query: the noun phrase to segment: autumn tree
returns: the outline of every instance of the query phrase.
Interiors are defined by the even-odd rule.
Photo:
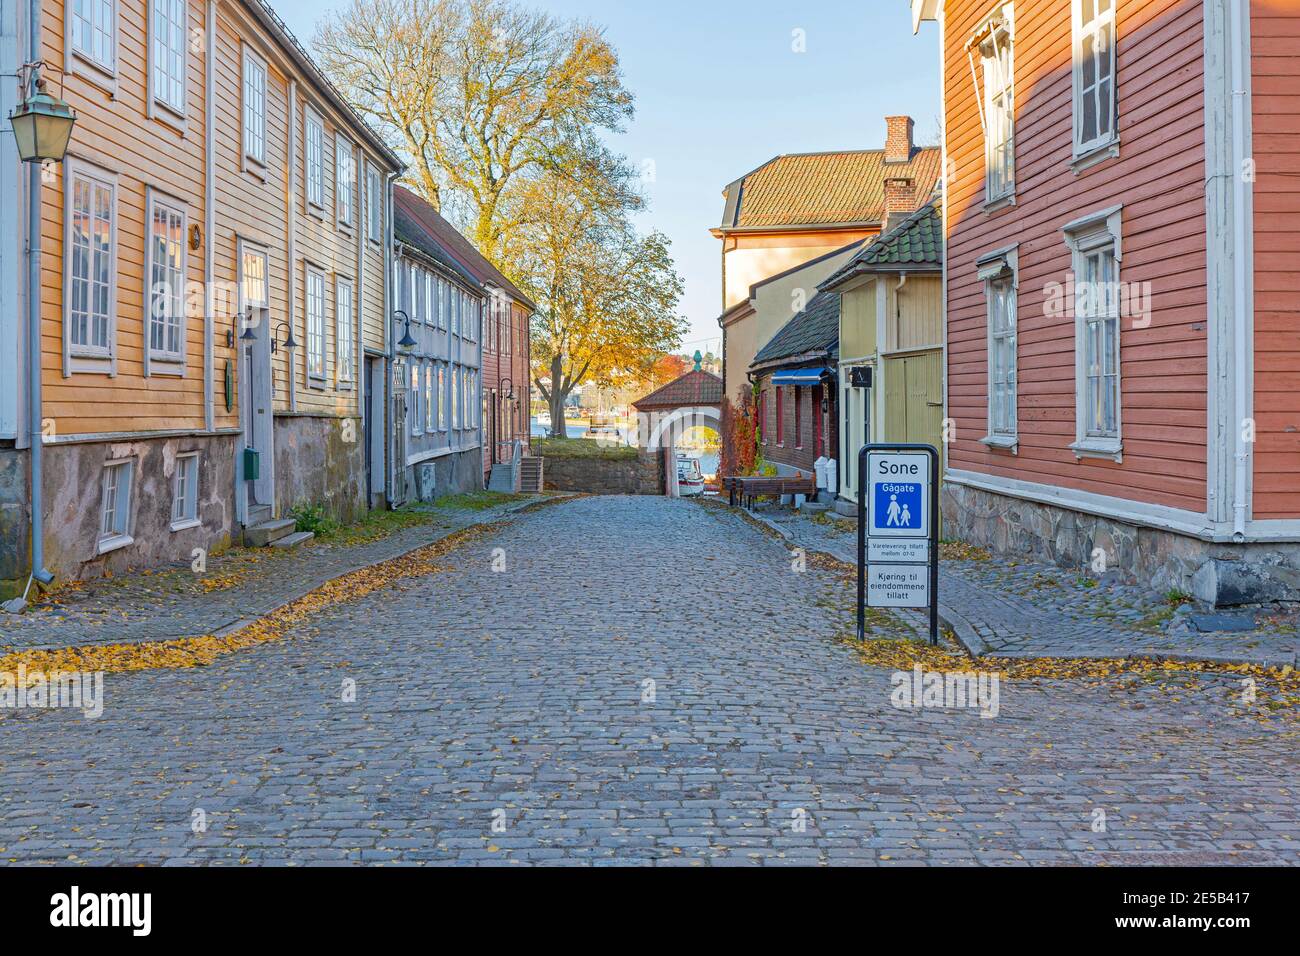
[[[619,388],[634,380],[643,380],[656,358],[677,347],[687,326],[676,310],[684,286],[674,267],[668,239],[660,233],[638,234],[625,210],[609,203],[603,183],[576,186],[566,177],[544,177],[526,197],[532,211],[503,254],[516,265],[520,283],[539,308],[531,321],[533,379],[550,408],[553,435],[563,435],[565,402],[575,387],[587,381],[606,388]]]
[[[409,164],[408,176],[416,190],[435,207],[464,222],[472,240],[484,255],[503,269],[502,247],[534,207],[525,201],[530,185],[542,177],[559,177],[578,183],[600,179],[617,205],[637,204],[636,194],[624,191],[624,161],[605,146],[601,134],[620,131],[633,114],[633,96],[624,88],[617,54],[599,29],[589,24],[562,20],[506,0],[351,0],[349,7],[319,24],[312,44],[322,67],[356,110],[383,134]]]

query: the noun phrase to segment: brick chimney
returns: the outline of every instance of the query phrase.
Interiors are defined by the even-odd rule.
[[[887,124],[887,136],[885,148],[885,163],[901,163],[910,161],[914,147],[914,120],[908,116],[891,116],[886,118]]]
[[[916,186],[914,178],[892,177],[884,180],[884,203],[883,231],[887,231],[904,219],[918,208],[916,198]]]

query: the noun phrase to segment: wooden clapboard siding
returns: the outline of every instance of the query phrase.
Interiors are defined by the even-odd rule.
[[[965,44],[992,6],[985,0],[950,0],[946,5],[945,83],[950,164],[948,260],[948,404],[958,429],[949,456],[954,468],[1203,512],[1206,507],[1207,311],[1202,4],[1193,0],[1117,0],[1120,155],[1077,175],[1071,170],[1073,117],[1071,3],[1016,3],[1014,55],[1016,110],[1016,206],[989,213],[984,212],[984,138]],[[1072,265],[1061,227],[1077,217],[1123,203],[1122,281],[1151,283],[1151,323],[1145,329],[1126,318],[1121,335],[1123,462],[1076,457],[1068,447],[1075,439],[1075,332],[1072,320],[1047,314],[1047,284],[1065,282]],[[987,432],[987,322],[984,286],[974,264],[981,254],[1019,243],[1018,338],[1019,454],[990,450],[979,441]]]
[[[1255,410],[1257,441],[1254,451],[1254,518],[1261,519],[1300,517],[1300,383],[1300,176],[1300,75],[1295,67],[1300,60],[1300,6],[1290,0],[1256,0],[1251,4],[1253,128],[1253,153],[1258,169],[1254,186]]]
[[[149,116],[148,37],[147,2],[118,3],[117,79],[113,94],[74,72],[65,77],[62,96],[79,112],[68,155],[117,175],[116,375],[78,372],[65,376],[63,359],[64,237],[64,166],[54,167],[55,178],[42,189],[42,411],[59,437],[107,433],[196,430],[204,428],[204,318],[198,313],[185,321],[185,376],[145,375],[145,248],[147,197],[152,187],[184,205],[188,226],[203,226],[205,213],[205,51],[189,49],[186,78],[186,119],[182,129]],[[42,53],[49,64],[65,64],[65,12],[63,2],[46,2],[42,12]],[[204,283],[204,249],[187,248],[187,282]],[[205,32],[206,4],[192,1],[188,6],[189,28],[201,35]],[[49,70],[47,78],[58,93],[58,73]]]

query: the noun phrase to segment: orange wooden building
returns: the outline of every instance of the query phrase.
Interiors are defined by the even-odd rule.
[[[1300,578],[1300,383],[1294,234],[1300,195],[1295,174],[1300,106],[1300,5],[1292,0],[912,0],[914,21],[938,20],[944,91],[947,369],[946,414],[954,431],[945,486],[946,533],[1071,566],[1122,569],[1160,588],[1178,588],[1219,604],[1292,593]]]
[[[389,186],[401,163],[349,109],[267,4],[258,0],[46,0],[40,6],[39,32],[46,79],[79,114],[65,162],[48,166],[41,189],[41,400],[45,564],[60,576],[77,578],[183,558],[224,545],[299,504],[320,504],[344,519],[366,506],[366,422],[362,416],[367,374],[384,375]],[[29,200],[10,135],[0,145],[0,274],[7,289],[0,307],[0,471],[10,479],[0,483],[0,580],[21,583],[28,571],[27,403],[23,401],[22,317],[30,290],[22,281],[24,253],[17,213]],[[0,46],[0,73],[11,74],[30,59],[24,35],[31,25],[7,2]]]

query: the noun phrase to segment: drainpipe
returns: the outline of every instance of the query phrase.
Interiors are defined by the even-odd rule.
[[[384,458],[388,465],[385,469],[385,495],[389,508],[393,508],[395,470],[397,466],[393,459],[392,397],[391,390],[394,356],[393,341],[393,296],[395,292],[393,277],[394,220],[393,211],[393,184],[401,172],[394,171],[386,174],[385,191],[385,200],[387,215],[384,246],[384,314],[383,318],[385,363],[382,395],[384,411],[383,440]]]
[[[204,342],[204,394],[205,428],[209,433],[215,430],[213,361],[214,357],[215,263],[215,112],[211,106],[215,101],[216,0],[208,0],[205,19],[207,38],[205,58],[205,190],[206,201],[204,231],[205,249],[205,279],[207,286],[205,295]]]
[[[42,432],[41,321],[41,240],[42,176],[41,163],[29,163],[28,218],[28,377],[29,386],[30,482],[32,568],[31,577],[42,584],[50,584],[55,576],[45,568],[43,538],[42,452],[44,436]],[[41,59],[41,0],[30,0],[28,28],[29,32],[30,60],[34,63]]]
[[[1244,420],[1249,407],[1248,314],[1247,280],[1249,263],[1245,254],[1247,185],[1244,178],[1246,110],[1249,106],[1245,85],[1246,81],[1240,30],[1243,19],[1242,0],[1230,0],[1230,13],[1226,31],[1228,35],[1233,107],[1232,122],[1234,253],[1233,260],[1234,304],[1233,327],[1234,398],[1236,445],[1233,509],[1233,541],[1244,543],[1250,503],[1248,489],[1251,448],[1244,434]]]
[[[289,280],[287,284],[287,318],[291,335],[296,321],[296,224],[295,205],[298,193],[296,161],[290,161],[287,178],[288,195],[286,205],[287,236],[286,240],[289,269]],[[297,157],[297,80],[290,80],[289,93],[288,156]],[[295,414],[299,408],[296,390],[296,378],[295,355],[293,351],[286,350],[289,408]],[[276,333],[272,328],[269,332],[274,339]],[[304,329],[304,343],[307,337]]]

